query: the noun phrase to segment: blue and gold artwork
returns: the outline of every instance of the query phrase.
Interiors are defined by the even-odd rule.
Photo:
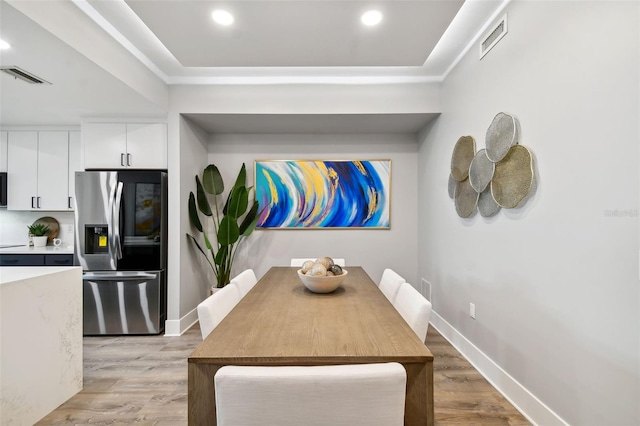
[[[390,228],[390,210],[391,160],[343,161],[295,160],[283,161],[256,161],[255,167],[256,191],[256,198],[260,205],[265,207],[258,221],[258,228]]]

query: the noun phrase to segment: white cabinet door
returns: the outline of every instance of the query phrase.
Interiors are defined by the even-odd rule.
[[[85,123],[82,127],[82,137],[84,149],[84,169],[120,169],[126,167],[126,133],[127,131],[125,123]]]
[[[68,210],[68,153],[69,131],[45,131],[43,132],[38,132],[38,191],[36,203],[37,210]]]
[[[7,159],[8,153],[8,135],[7,131],[0,131],[0,172],[7,172],[8,168],[8,163]]]
[[[127,166],[131,168],[140,169],[167,169],[167,129],[165,123],[127,123]]]
[[[38,165],[38,132],[34,131],[9,131],[8,136],[8,171],[7,184],[8,188],[7,195],[7,210],[31,210],[36,208]]]
[[[81,150],[81,143],[80,132],[76,131],[71,131],[69,134],[69,168],[68,179],[69,183],[68,188],[68,208],[72,210],[74,209],[75,199],[75,171],[82,171]]]

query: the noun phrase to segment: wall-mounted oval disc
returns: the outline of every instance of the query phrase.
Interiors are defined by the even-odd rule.
[[[463,218],[468,218],[473,214],[478,201],[479,194],[471,187],[468,179],[461,182],[457,182],[455,190],[455,194],[454,198],[456,211],[459,216]]]
[[[486,154],[486,149],[482,149],[477,152],[472,161],[469,170],[469,178],[471,186],[479,193],[482,193],[487,187],[493,176],[495,167],[494,163],[489,160]]]
[[[457,183],[450,174],[449,176],[448,183],[448,191],[449,197],[453,199],[455,194],[455,188]]]
[[[495,201],[491,193],[491,189],[488,187],[479,195],[478,204],[478,211],[482,217],[490,217],[495,215],[500,211],[500,207]]]
[[[500,162],[496,163],[494,176],[490,186],[493,197],[497,204],[505,208],[515,208],[527,196],[531,189],[533,181],[533,157],[530,151],[525,147],[521,145],[514,145]]]
[[[517,136],[516,123],[513,116],[501,112],[496,115],[488,129],[486,135],[486,152],[488,159],[495,163],[503,159],[511,147],[517,143]]]
[[[461,136],[457,142],[454,148],[451,161],[451,175],[455,181],[460,182],[467,179],[471,162],[475,155],[475,139],[471,136]]]

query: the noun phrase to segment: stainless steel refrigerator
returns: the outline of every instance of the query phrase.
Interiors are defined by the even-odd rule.
[[[164,331],[166,315],[167,202],[167,173],[158,171],[89,171],[75,173],[75,246],[74,255],[75,265],[83,267],[83,325],[84,335],[158,334]]]

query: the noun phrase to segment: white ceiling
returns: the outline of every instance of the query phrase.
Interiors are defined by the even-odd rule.
[[[248,82],[268,79],[293,80],[320,84],[328,81],[376,78],[378,82],[441,81],[468,45],[479,36],[508,0],[377,0],[222,0],[46,0],[50,2],[71,2],[105,30],[104,37],[113,37],[166,84],[220,84],[240,78]],[[54,84],[50,85],[30,85],[2,73],[0,80],[0,125],[78,124],[84,116],[120,116],[163,117],[167,111],[143,97],[5,2],[0,1],[0,38],[9,41],[15,48],[0,52],[0,66],[17,65]],[[396,129],[402,132],[414,132],[434,117],[430,114],[402,114],[386,117],[353,114],[346,121],[336,116],[243,116],[242,128],[256,131],[300,130],[322,128],[349,133],[360,127],[370,129]],[[210,131],[233,132],[240,116],[232,114],[221,114],[214,116],[192,115],[192,119]],[[217,7],[225,8],[235,15],[235,24],[230,27],[220,27],[211,21],[210,12]],[[378,27],[363,27],[359,21],[360,13],[373,7],[383,12],[383,20]],[[17,0],[9,0],[15,7]]]

